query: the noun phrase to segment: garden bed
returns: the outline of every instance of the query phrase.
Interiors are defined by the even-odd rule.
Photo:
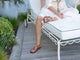
[[[27,18],[27,14],[21,14],[18,16],[18,19],[15,19],[15,18],[10,18],[10,17],[0,17],[0,23],[1,23],[0,25],[1,25],[0,27],[0,29],[4,29],[0,31],[0,33],[1,35],[0,35],[0,45],[1,45],[2,49],[4,52],[7,52],[5,53],[8,56],[9,59],[12,53],[13,46],[16,45],[17,43],[15,38],[17,34],[17,31],[19,26],[19,23],[23,23],[26,18]],[[3,23],[2,22],[3,22]],[[2,25],[1,25],[2,24]],[[2,44],[2,45],[1,45]]]
[[[9,57],[12,51],[13,46],[17,44],[14,34],[13,28],[12,24],[8,21],[9,20],[2,17],[0,17],[0,50],[4,51],[4,53],[5,51],[8,56]],[[1,51],[0,53],[2,54]],[[0,54],[0,56],[1,56],[1,55]]]
[[[18,28],[18,26],[17,26],[13,28],[14,32],[15,37],[16,36]]]

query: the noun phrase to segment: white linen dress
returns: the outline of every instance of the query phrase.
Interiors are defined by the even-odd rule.
[[[71,18],[75,16],[77,16],[80,17],[79,13],[79,11],[77,9],[73,8],[68,8],[65,2],[65,0],[61,0],[60,4],[59,5],[60,12],[64,14],[64,18],[68,17],[72,17]],[[56,0],[46,0],[46,4],[45,5],[41,10],[39,16],[45,17],[44,16],[57,17],[59,19],[60,19],[56,14],[48,9],[48,7],[53,6],[57,11],[57,4]],[[78,15],[79,15],[79,16],[78,16]]]

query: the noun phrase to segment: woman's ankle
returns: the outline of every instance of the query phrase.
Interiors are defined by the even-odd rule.
[[[40,43],[36,43],[36,46],[41,46],[41,44]]]

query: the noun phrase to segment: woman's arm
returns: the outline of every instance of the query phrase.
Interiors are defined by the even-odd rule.
[[[47,8],[49,9],[57,15],[58,17],[63,18],[63,14],[57,11],[56,10],[56,9],[51,6]]]
[[[45,4],[45,0],[41,0],[41,7],[42,9]]]
[[[49,7],[48,8],[48,9],[55,13],[57,16],[59,14],[58,10],[57,12],[56,9],[51,6]]]

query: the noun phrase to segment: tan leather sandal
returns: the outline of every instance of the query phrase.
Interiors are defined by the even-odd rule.
[[[35,46],[35,47],[31,49],[30,53],[36,53],[41,47],[41,45],[37,46]]]

